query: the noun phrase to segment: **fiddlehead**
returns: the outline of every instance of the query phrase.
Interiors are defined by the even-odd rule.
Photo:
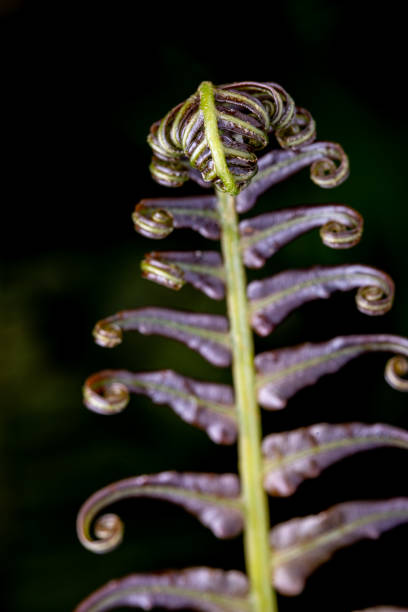
[[[390,277],[377,269],[360,265],[344,265],[340,266],[315,266],[311,268],[302,270],[289,270],[260,281],[254,281],[248,285],[247,293],[251,304],[251,324],[259,335],[267,335],[293,311],[308,301],[320,298],[327,299],[336,291],[347,291],[353,288],[359,287],[355,299],[358,310],[367,315],[383,315],[392,307],[394,292],[394,284]]]
[[[345,249],[356,245],[362,236],[363,228],[363,220],[360,214],[351,208],[343,205],[327,204],[323,205],[294,207],[263,214],[240,222],[241,248],[245,265],[250,268],[259,268],[263,266],[268,258],[272,256],[284,246],[299,236],[319,226],[321,239],[326,246],[336,249]]]
[[[141,200],[133,215],[135,230],[147,238],[163,239],[175,228],[189,228],[212,240],[221,240],[223,258],[215,251],[153,251],[142,262],[142,276],[177,291],[187,282],[213,299],[227,299],[228,317],[149,307],[120,312],[97,323],[94,332],[96,343],[110,348],[120,343],[123,330],[137,330],[143,334],[159,334],[181,341],[215,365],[225,367],[232,364],[234,387],[200,382],[168,370],[134,373],[124,370],[105,370],[87,379],[84,390],[85,404],[92,410],[106,415],[122,411],[129,399],[129,393],[144,394],[157,403],[167,403],[181,418],[205,431],[215,443],[228,444],[238,441],[239,476],[167,472],[122,480],[96,493],[83,505],[78,518],[78,536],[86,547],[99,553],[112,548],[121,538],[121,520],[108,513],[95,522],[95,541],[89,529],[100,510],[112,502],[127,497],[150,496],[177,503],[194,514],[219,537],[231,537],[244,530],[245,556],[249,577],[241,597],[229,600],[222,587],[216,594],[206,583],[204,595],[189,578],[199,571],[207,579],[212,571],[202,567],[164,575],[163,581],[152,574],[131,576],[103,587],[80,606],[80,612],[106,610],[122,604],[134,607],[187,606],[212,612],[240,609],[250,612],[275,612],[277,607],[271,583],[283,594],[299,594],[309,574],[338,548],[362,538],[374,536],[408,520],[407,499],[340,504],[319,515],[289,521],[273,528],[268,549],[268,505],[261,481],[270,494],[291,495],[304,479],[316,477],[322,470],[343,457],[378,446],[407,447],[406,432],[383,424],[367,425],[358,422],[335,425],[324,424],[265,437],[262,449],[261,422],[258,403],[268,409],[282,409],[294,394],[364,352],[382,350],[397,353],[388,362],[385,375],[389,384],[399,390],[408,391],[407,339],[388,334],[343,336],[318,344],[308,344],[261,353],[255,358],[251,324],[261,336],[270,333],[288,314],[307,301],[328,297],[334,292],[357,288],[357,308],[367,315],[384,315],[392,306],[395,285],[387,274],[369,266],[349,265],[292,270],[247,285],[244,266],[259,268],[282,247],[312,228],[319,228],[323,244],[335,249],[347,249],[359,242],[364,224],[358,212],[344,205],[328,204],[279,210],[239,222],[236,214],[248,211],[267,188],[309,165],[312,182],[325,189],[340,185],[349,175],[348,159],[340,144],[316,141],[316,125],[310,113],[297,105],[278,84],[244,81],[216,87],[205,81],[192,96],[152,126],[148,140],[153,152],[151,176],[162,185],[176,187],[191,178],[201,186],[215,185],[217,195]],[[272,134],[281,148],[270,151],[258,160],[257,152],[267,147]],[[183,588],[185,583],[192,587],[187,595]]]
[[[174,187],[182,185],[189,177],[194,178],[194,174],[189,173],[189,166],[199,171],[203,180],[214,184],[221,190],[236,194],[246,187],[257,171],[257,151],[267,146],[269,133],[275,131],[278,142],[285,148],[295,148],[312,142],[315,138],[315,124],[309,112],[301,108],[296,108],[292,99],[281,87],[273,83],[258,83],[247,81],[216,87],[205,81],[188,100],[172,109],[162,120],[152,125],[148,141],[154,153],[150,169],[154,179],[161,184]],[[323,170],[316,167],[315,173],[320,176],[328,171],[328,167]]]
[[[136,207],[132,217],[135,230],[142,235],[148,238],[159,239],[165,238],[175,228],[190,228],[197,231],[206,238],[217,240],[220,234],[215,196],[198,196],[189,198],[164,198],[151,200],[147,199],[142,200]]]
[[[297,148],[309,144],[315,140],[316,136],[316,125],[314,120],[309,111],[303,108],[297,107],[294,119],[287,127],[282,127],[276,130],[275,135],[278,142],[283,149],[288,148]]]
[[[408,373],[408,362],[407,355],[404,356],[400,355],[396,355],[388,360],[385,370],[385,378],[389,385],[395,389],[401,391],[408,392],[408,380],[405,378]]]
[[[223,367],[229,366],[231,359],[230,342],[228,330],[228,322],[225,317],[221,316],[179,311],[161,308],[141,308],[139,309],[121,311],[98,322],[93,331],[95,342],[101,346],[111,348],[115,347],[122,342],[123,331],[130,330],[136,330],[145,335],[163,335],[177,340],[184,343],[190,348],[195,350],[211,363]]]
[[[247,188],[238,195],[236,205],[237,212],[242,213],[252,209],[259,196],[272,186],[286,179],[306,167],[310,166],[310,178],[317,185],[324,188],[334,188],[346,180],[349,174],[349,164],[347,155],[338,143],[320,141],[302,145],[295,149],[274,149],[260,158],[258,165],[259,170]]]
[[[189,283],[212,299],[220,300],[225,297],[225,275],[221,255],[216,251],[192,251],[154,252],[147,254],[141,264],[142,277],[178,291],[185,283]]]
[[[209,436],[216,444],[232,444],[236,441],[237,433],[237,422],[235,410],[233,389],[228,385],[201,382],[181,375],[171,370],[164,370],[153,372],[134,373],[124,370],[104,370],[91,376],[86,380],[83,390],[84,402],[88,409],[100,414],[113,415],[123,411],[130,399],[130,393],[145,395],[158,404],[167,404],[185,421],[206,431]]]
[[[147,207],[143,201],[138,206],[133,216],[134,223],[138,232],[146,237],[156,239],[161,239],[167,237],[173,230],[173,218],[170,212],[166,210],[158,208],[152,210]]]
[[[99,512],[114,502],[132,497],[144,497],[165,500],[179,505],[194,515],[219,538],[231,538],[239,534],[243,527],[243,517],[241,512],[240,487],[238,477],[234,474],[209,474],[170,472],[165,472],[157,474],[146,475],[125,479],[107,486],[93,494],[83,505],[78,514],[77,523],[77,534],[82,544],[91,551],[98,553],[110,552],[121,543],[123,536],[123,523],[115,514],[104,514],[97,519],[94,528],[95,540],[91,535],[91,524]]]

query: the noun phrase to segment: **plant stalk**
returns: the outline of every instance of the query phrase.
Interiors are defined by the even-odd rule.
[[[239,470],[245,514],[244,546],[247,572],[250,580],[254,612],[277,612],[276,596],[271,584],[270,566],[269,531],[270,525],[267,498],[263,488],[263,475],[261,449],[261,417],[256,397],[253,336],[249,323],[249,312],[246,291],[246,278],[240,250],[240,240],[237,215],[235,208],[235,197],[217,190],[218,203],[221,225],[221,239],[224,262],[233,359],[233,374],[236,406],[239,426]]]

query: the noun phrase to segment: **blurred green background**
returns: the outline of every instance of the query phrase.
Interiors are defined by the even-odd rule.
[[[382,319],[364,317],[355,310],[352,294],[337,295],[328,302],[312,302],[293,315],[270,338],[256,342],[259,349],[327,339],[337,334],[386,332],[407,335],[408,282],[407,277],[406,145],[408,134],[404,94],[406,60],[401,15],[384,7],[377,13],[358,3],[293,0],[268,7],[231,7],[226,16],[206,5],[150,7],[133,2],[76,3],[0,2],[0,26],[5,154],[2,177],[5,220],[3,227],[3,388],[0,418],[1,469],[2,610],[13,612],[44,612],[72,610],[76,603],[107,580],[132,572],[205,564],[223,568],[243,568],[241,539],[219,542],[190,516],[169,505],[141,500],[128,501],[115,507],[126,523],[125,543],[109,556],[95,556],[80,547],[75,534],[75,516],[82,502],[99,487],[128,476],[164,470],[236,471],[236,448],[217,448],[204,434],[183,423],[168,409],[136,396],[122,415],[110,418],[90,413],[81,404],[81,386],[87,375],[104,368],[150,370],[170,367],[190,377],[227,382],[230,377],[174,341],[129,334],[121,346],[111,351],[93,345],[91,331],[96,320],[124,309],[153,304],[223,313],[223,303],[212,303],[189,287],[177,295],[140,279],[139,264],[144,252],[156,249],[208,248],[205,240],[187,231],[174,232],[162,246],[134,234],[130,214],[141,197],[165,196],[166,190],[151,181],[148,169],[150,154],[145,141],[149,126],[195,90],[202,79],[220,83],[246,79],[279,81],[316,118],[319,139],[339,141],[351,158],[350,180],[332,192],[320,190],[309,179],[307,170],[265,195],[251,214],[301,203],[337,202],[352,205],[366,218],[364,240],[350,252],[325,249],[315,231],[283,249],[261,272],[248,274],[251,279],[292,267],[357,261],[380,267],[393,276],[397,287],[395,308]],[[282,612],[303,609],[345,611],[383,603],[407,605],[406,580],[407,527],[401,527],[376,542],[365,542],[339,554],[311,577],[304,595],[296,599],[279,598]],[[281,431],[321,421],[381,421],[407,428],[407,397],[390,389],[383,380],[384,355],[369,355],[297,395],[285,411],[264,415],[264,432]],[[292,499],[271,501],[272,522],[319,511],[341,501],[407,495],[406,453],[388,449],[361,455],[330,468],[321,478],[306,483]],[[187,184],[179,194],[199,193],[197,186]],[[405,563],[397,562],[397,552],[403,552]]]

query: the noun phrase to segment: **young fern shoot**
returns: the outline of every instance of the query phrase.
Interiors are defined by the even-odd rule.
[[[341,184],[349,174],[348,158],[338,143],[316,141],[315,123],[309,112],[295,105],[288,93],[278,84],[244,81],[215,87],[204,81],[193,95],[152,126],[148,139],[153,152],[151,171],[154,180],[167,187],[179,187],[190,178],[203,187],[214,186],[216,194],[181,198],[142,199],[132,216],[136,230],[145,237],[161,240],[176,228],[190,228],[209,240],[221,240],[222,257],[217,251],[154,251],[142,261],[142,276],[177,291],[187,282],[217,301],[226,298],[227,316],[187,312],[158,307],[121,311],[98,322],[93,332],[97,344],[112,348],[121,342],[123,331],[136,330],[143,334],[158,334],[183,342],[217,367],[232,366],[233,386],[193,380],[171,370],[135,373],[124,370],[105,370],[89,377],[84,386],[84,402],[89,409],[105,415],[123,411],[131,393],[148,395],[154,402],[168,405],[184,420],[205,431],[216,444],[238,444],[239,456],[238,474],[168,472],[127,478],[103,488],[87,500],[78,514],[77,529],[81,544],[97,554],[110,551],[121,542],[123,526],[116,514],[100,514],[107,506],[128,497],[153,497],[179,504],[220,538],[232,538],[243,532],[247,576],[240,572],[202,567],[148,574],[134,574],[107,584],[80,603],[76,612],[100,612],[124,606],[146,609],[159,606],[171,609],[189,608],[206,612],[277,612],[276,592],[295,596],[303,590],[307,577],[340,548],[364,538],[371,538],[408,521],[408,498],[340,503],[317,515],[293,519],[270,528],[267,495],[291,496],[306,478],[315,478],[327,467],[345,456],[386,445],[408,449],[408,432],[383,424],[348,423],[331,425],[326,423],[262,437],[260,409],[281,410],[297,391],[338,370],[351,359],[369,351],[386,351],[394,354],[386,366],[386,381],[397,390],[408,391],[408,339],[388,334],[341,336],[324,342],[279,349],[255,355],[252,329],[267,337],[291,312],[310,300],[329,297],[333,292],[357,289],[356,307],[366,315],[383,315],[393,306],[394,284],[386,273],[366,265],[317,266],[307,269],[290,270],[247,285],[245,267],[260,268],[271,255],[302,234],[318,227],[324,245],[341,250],[357,244],[364,228],[360,214],[343,204],[310,205],[270,212],[239,222],[238,214],[252,209],[261,193],[309,165],[312,182],[325,189]],[[277,144],[258,160],[257,152],[267,147],[271,135]]]

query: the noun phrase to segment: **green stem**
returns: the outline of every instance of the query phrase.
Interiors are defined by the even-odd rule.
[[[200,109],[203,114],[206,141],[211,151],[217,177],[221,179],[226,191],[235,195],[239,193],[233,176],[228,166],[225,156],[224,148],[222,144],[218,129],[217,111],[215,106],[213,85],[209,82],[202,82],[199,88],[200,98]]]
[[[263,468],[261,452],[261,419],[256,397],[253,338],[249,322],[245,272],[240,253],[240,240],[237,215],[235,209],[235,197],[219,191],[218,200],[222,233],[222,246],[225,270],[228,310],[231,329],[231,337],[233,356],[233,374],[239,430],[239,469],[246,520],[244,538],[247,571],[250,579],[254,612],[277,612],[276,597],[271,585],[269,537],[269,518],[267,498],[263,488]]]

